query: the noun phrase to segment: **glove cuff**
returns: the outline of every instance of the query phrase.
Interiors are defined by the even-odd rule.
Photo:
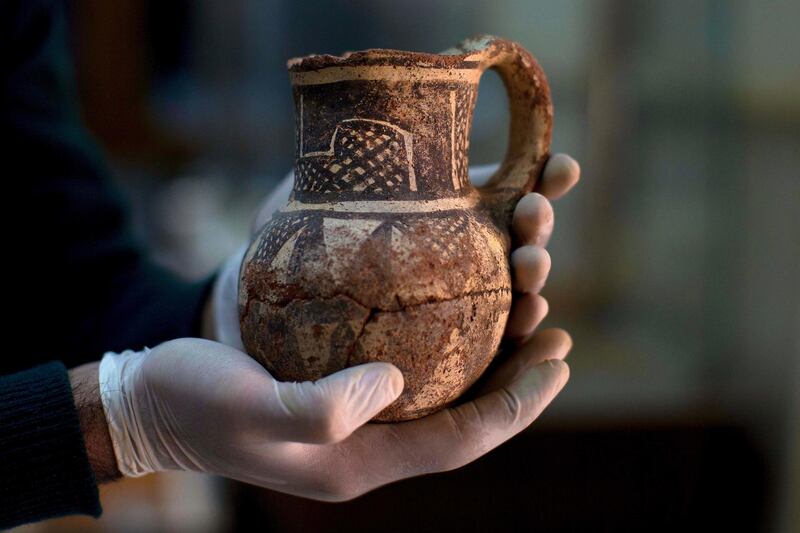
[[[158,471],[152,456],[148,451],[153,449],[146,437],[137,415],[137,400],[133,392],[132,379],[144,359],[149,353],[150,349],[146,348],[141,353],[129,350],[119,353],[107,352],[102,359],[99,368],[99,386],[102,403],[119,471],[126,477],[139,477]]]

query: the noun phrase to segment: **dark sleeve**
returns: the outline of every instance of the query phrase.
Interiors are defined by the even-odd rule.
[[[27,522],[77,513],[99,516],[101,511],[96,484],[84,447],[67,372],[62,363],[49,363],[20,373],[0,377],[0,529],[10,528]]]
[[[4,350],[0,357],[0,375],[55,359],[62,360],[68,367],[99,358],[103,352],[152,346],[171,338],[199,335],[202,308],[211,280],[190,283],[154,264],[133,238],[120,197],[109,180],[106,164],[80,121],[67,37],[64,5],[56,0],[21,0],[2,3],[5,46],[5,117],[8,143],[3,165],[6,200],[14,201],[15,209],[4,212],[6,230],[19,240],[19,245],[4,247],[4,281],[12,283],[10,299],[4,307],[12,310],[10,329],[17,338],[36,340],[24,345],[24,352]]]
[[[0,58],[3,70],[0,196],[3,201],[2,293],[3,348],[0,352],[0,528],[60,515],[82,513],[96,516],[101,512],[96,487],[88,461],[65,368],[101,358],[103,351],[152,346],[171,338],[198,335],[202,308],[211,280],[190,284],[154,264],[132,238],[120,199],[109,182],[106,166],[80,122],[66,39],[66,20],[62,3],[56,0],[7,0],[0,3]],[[56,359],[62,362],[30,368]]]

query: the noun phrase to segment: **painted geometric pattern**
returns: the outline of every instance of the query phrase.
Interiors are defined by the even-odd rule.
[[[352,119],[340,123],[335,129],[331,142],[331,149],[327,151],[307,153],[298,159],[295,190],[324,193],[357,192],[378,193],[396,191],[416,191],[416,184],[411,164],[413,155],[410,134],[390,124],[366,119]]]
[[[420,248],[429,250],[439,257],[446,259],[452,258],[466,250],[460,240],[471,235],[470,218],[465,212],[444,217],[427,217],[414,220],[399,218],[387,220],[361,220],[354,218],[343,219],[311,216],[307,214],[286,217],[273,221],[270,230],[264,233],[264,237],[255,254],[254,260],[268,264],[272,264],[279,259],[278,253],[285,244],[298,234],[294,250],[299,251],[313,247],[315,243],[323,244],[327,251],[328,243],[327,230],[335,231],[340,228],[362,229],[367,231],[360,236],[358,231],[351,231],[349,237],[354,239],[350,245],[356,253],[360,246],[373,239],[381,239],[392,247],[400,246],[404,248],[413,242],[412,248]],[[302,257],[293,255],[292,261],[302,261]],[[403,244],[395,238],[412,240]],[[340,230],[335,238],[342,234]]]
[[[411,220],[401,218],[385,221],[372,232],[373,237],[384,236],[394,247],[399,244],[393,237],[397,235],[403,238],[411,238],[416,244],[412,247],[432,250],[435,255],[444,258],[451,258],[464,249],[463,244],[458,241],[470,235],[470,218],[464,214],[455,214],[445,217],[427,217],[411,221]]]
[[[271,226],[269,230],[263,233],[263,239],[259,245],[253,260],[258,261],[271,261],[280,248],[296,233],[301,229],[309,224],[313,217],[309,214],[303,214],[305,215],[284,217],[278,219],[274,219],[269,223]]]
[[[422,245],[427,247],[435,253],[445,258],[449,258],[464,250],[458,241],[470,234],[470,218],[465,214],[456,214],[445,217],[428,218],[423,221],[427,228],[423,235],[422,241]]]
[[[456,91],[455,104],[455,113],[454,122],[455,126],[454,139],[454,167],[455,175],[459,181],[462,189],[469,185],[468,168],[469,133],[470,127],[470,115],[475,103],[476,91],[470,88],[468,89],[460,89]]]

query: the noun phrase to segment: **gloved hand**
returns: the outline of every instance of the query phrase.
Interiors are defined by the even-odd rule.
[[[100,394],[119,472],[130,477],[168,469],[192,470],[216,474],[291,494],[328,501],[343,501],[399,479],[457,468],[475,460],[528,426],[554,398],[568,378],[569,368],[562,361],[571,347],[571,340],[563,330],[551,329],[529,335],[548,310],[546,302],[537,295],[549,271],[549,255],[543,250],[552,231],[553,213],[547,197],[556,198],[567,192],[578,179],[577,164],[566,156],[555,156],[549,161],[537,191],[521,199],[514,213],[513,230],[517,246],[511,258],[516,296],[506,334],[519,340],[519,346],[483,379],[476,399],[417,420],[394,424],[365,424],[399,396],[404,382],[401,372],[389,363],[372,363],[349,368],[312,383],[280,383],[245,353],[226,345],[198,339],[178,339],[149,350],[105,355],[99,367]],[[240,347],[236,295],[240,257],[230,258],[214,290],[216,337]],[[256,220],[258,228],[286,199],[276,195]],[[472,176],[477,181],[492,172],[482,168]],[[286,181],[281,187],[288,193],[292,183]]]
[[[166,342],[151,350],[104,355],[99,370],[100,395],[118,468],[123,475],[134,476],[169,469],[192,470],[220,475],[286,493],[327,501],[343,501],[399,479],[457,468],[471,462],[527,427],[553,399],[568,379],[568,367],[562,361],[572,344],[567,334],[560,330],[543,330],[518,347],[486,381],[482,397],[415,421],[392,424],[364,424],[401,394],[404,379],[397,368],[387,363],[372,363],[349,368],[312,383],[282,383],[273,379],[268,372],[249,356],[229,346],[207,340],[182,339]]]
[[[544,286],[551,264],[550,257],[545,248],[553,229],[554,215],[550,200],[558,199],[567,193],[579,180],[580,169],[577,162],[566,154],[555,154],[549,159],[537,184],[536,191],[525,196],[518,202],[513,215],[512,230],[516,248],[510,257],[515,295],[505,333],[507,338],[524,339],[529,335],[547,314],[548,305],[545,299],[538,294]],[[239,324],[238,305],[238,289],[239,269],[247,247],[245,244],[225,262],[215,283],[210,302],[210,325],[204,329],[204,336],[239,349],[243,349]],[[256,215],[252,233],[256,232],[267,222],[274,212],[286,203],[292,188],[294,176],[290,173],[267,200]],[[470,168],[470,181],[477,186],[484,184],[496,169],[497,164]]]

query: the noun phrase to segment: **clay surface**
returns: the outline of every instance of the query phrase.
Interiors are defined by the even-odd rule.
[[[366,217],[347,214],[296,213],[277,217],[266,226],[244,273],[242,320],[243,339],[251,354],[282,380],[317,379],[347,366],[372,361],[390,361],[403,371],[407,382],[401,398],[380,415],[380,419],[395,420],[419,417],[453,400],[478,378],[493,356],[500,339],[511,302],[510,281],[507,265],[505,238],[483,213],[464,210],[457,212]]]
[[[511,304],[511,284],[507,257],[510,245],[506,223],[516,198],[531,188],[547,156],[552,113],[545,79],[532,56],[511,42],[489,38],[465,43],[447,56],[379,50],[354,53],[346,57],[314,56],[290,62],[297,123],[295,182],[290,202],[265,225],[249,249],[242,267],[240,285],[240,315],[244,347],[280,380],[314,380],[349,366],[372,361],[391,361],[405,374],[405,388],[402,396],[376,418],[381,421],[396,421],[420,417],[452,402],[479,378],[497,351]],[[497,68],[509,86],[513,136],[505,164],[486,190],[478,193],[467,179],[469,135],[479,76],[488,67]]]

